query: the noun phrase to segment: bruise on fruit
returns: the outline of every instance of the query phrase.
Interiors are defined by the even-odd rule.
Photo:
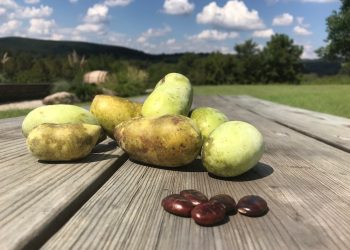
[[[171,119],[172,121],[175,125],[181,122],[182,120],[177,116],[173,116]]]

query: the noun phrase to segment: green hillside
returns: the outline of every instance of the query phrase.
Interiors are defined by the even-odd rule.
[[[105,45],[86,42],[66,41],[57,41],[33,39],[28,38],[10,37],[0,38],[0,52],[8,52],[11,54],[15,54],[24,52],[36,56],[47,56],[66,55],[74,50],[79,54],[88,56],[95,55],[110,55],[117,59],[145,60],[152,61],[159,61],[164,60],[169,61],[173,61],[179,58],[183,54],[163,55],[164,54],[156,55],[147,54],[141,51],[119,46]]]
[[[87,42],[65,41],[57,41],[33,39],[29,38],[11,37],[0,38],[0,53],[8,52],[13,55],[24,52],[32,55],[33,56],[55,56],[66,55],[70,53],[74,50],[80,55],[92,56],[93,55],[108,55],[112,56],[116,59],[137,60],[155,62],[162,62],[175,63],[186,53],[168,54],[148,54],[144,52],[124,47],[91,43]],[[313,73],[319,75],[332,75],[337,74],[340,68],[340,63],[336,62],[329,62],[319,59],[315,60],[303,60],[303,73]],[[208,54],[204,53],[202,54],[198,54],[198,56],[206,57]]]

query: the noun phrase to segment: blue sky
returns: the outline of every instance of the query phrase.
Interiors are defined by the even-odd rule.
[[[285,33],[294,39],[295,43],[304,46],[303,58],[315,58],[314,50],[321,46],[325,45],[326,31],[325,19],[335,10],[339,10],[340,0],[221,0],[217,1],[193,0],[0,0],[0,37],[13,36],[20,36],[44,39],[85,41],[130,47],[150,53],[170,53],[191,51],[196,52],[203,52],[220,51],[224,53],[232,53],[234,45],[251,38],[262,48],[273,33]]]

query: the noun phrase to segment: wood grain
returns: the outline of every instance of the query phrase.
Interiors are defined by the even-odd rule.
[[[266,152],[258,165],[246,174],[235,178],[217,178],[208,174],[199,160],[186,167],[175,169],[156,168],[129,161],[122,165],[118,170],[74,216],[44,245],[42,249],[348,249],[350,242],[350,160],[349,154],[242,108],[236,105],[237,99],[229,97],[195,97],[196,106],[211,106],[224,111],[231,119],[247,121],[258,127],[264,136],[266,144]],[[250,218],[238,214],[230,217],[224,224],[214,227],[201,227],[195,224],[193,220],[174,216],[164,211],[159,203],[167,195],[188,188],[198,189],[210,196],[220,193],[230,194],[237,200],[244,195],[255,194],[262,196],[267,200],[270,210],[266,216],[258,218]]]
[[[346,118],[331,115],[307,110],[274,103],[248,96],[238,96],[229,100],[241,107],[249,110],[267,118],[289,127],[300,132],[348,152],[350,152],[350,120]]]
[[[126,160],[121,150],[116,148],[116,144],[108,140],[97,146],[91,155],[82,160],[71,163],[59,163],[51,164],[39,162],[27,151],[24,138],[21,133],[20,122],[23,118],[18,119],[8,119],[1,123],[0,132],[0,249],[19,249],[23,248],[32,249],[37,248],[62,226],[88,198],[93,195],[96,191],[118,168]]]

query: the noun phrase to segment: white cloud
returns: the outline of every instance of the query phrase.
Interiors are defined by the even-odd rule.
[[[57,33],[53,33],[50,38],[51,40],[60,41],[65,39],[65,36],[62,34]]]
[[[125,6],[129,5],[132,1],[133,0],[106,0],[104,3],[109,6]]]
[[[1,16],[6,13],[6,9],[4,8],[0,8],[0,16]]]
[[[232,48],[226,47],[227,46],[223,46],[221,47],[220,47],[218,51],[223,54],[233,54],[233,52]]]
[[[40,2],[40,0],[25,0],[25,3],[30,4],[36,4]]]
[[[271,29],[267,29],[263,30],[260,30],[254,31],[252,35],[253,37],[264,38],[268,38],[272,36],[273,34],[274,36],[274,31]]]
[[[299,25],[295,26],[293,30],[295,34],[302,36],[307,36],[312,34],[312,32],[308,30],[309,26],[310,26],[309,24],[305,24],[304,21],[304,17],[297,17],[296,19],[298,24]]]
[[[173,39],[169,39],[166,41],[166,45],[174,45],[176,43],[176,39],[172,38]]]
[[[139,38],[137,40],[138,43],[146,43],[150,38],[154,37],[158,37],[163,36],[171,32],[171,28],[169,26],[165,26],[165,27],[158,29],[150,28],[145,32],[143,32]]]
[[[258,44],[257,47],[260,51],[264,51],[263,50],[265,46],[261,44]]]
[[[101,23],[106,21],[108,17],[108,13],[109,9],[108,7],[102,4],[96,4],[94,5],[88,9],[86,16],[84,17],[84,21],[90,23]]]
[[[0,25],[0,34],[3,35],[11,35],[13,31],[14,31],[20,27],[21,26],[21,22],[17,20],[11,20],[9,21],[4,23]]]
[[[100,33],[104,31],[104,25],[102,24],[89,23],[85,23],[77,26],[76,29],[78,32],[89,33]]]
[[[164,4],[163,5],[163,9],[164,13],[172,15],[182,15],[191,13],[194,10],[195,6],[192,2],[191,4],[188,0],[165,0]]]
[[[0,6],[3,6],[9,8],[16,8],[18,7],[17,3],[13,0],[1,0],[0,2]]]
[[[224,32],[216,30],[203,30],[203,31],[196,35],[192,36],[189,37],[190,40],[213,40],[220,41],[228,39],[231,39],[239,37],[239,34],[236,32]]]
[[[70,3],[76,3],[80,0],[69,0]]]
[[[38,18],[34,18],[30,20],[30,26],[28,30],[28,33],[32,34],[43,35],[47,35],[51,34],[52,30],[56,25],[54,20],[47,20]]]
[[[303,36],[307,36],[312,34],[313,33],[306,28],[298,25],[296,26],[295,26],[293,30],[295,34]]]
[[[314,59],[318,58],[317,53],[316,55],[315,50],[312,45],[308,43],[309,44],[301,44],[302,47],[303,45],[303,52],[301,56],[302,59]]]
[[[9,18],[14,19],[23,19],[40,18],[52,16],[53,10],[51,7],[42,5],[41,6],[37,8],[35,7],[30,7],[20,8],[15,11],[15,12],[10,14],[9,17]]]
[[[131,39],[127,37],[123,34],[111,31],[110,31],[106,37],[106,38],[102,41],[106,43],[111,44],[128,47],[133,47],[132,43],[132,39]]]
[[[282,15],[278,16],[276,16],[273,20],[272,25],[279,26],[284,26],[291,25],[294,19],[294,18],[291,14],[287,13],[283,13]]]
[[[210,24],[224,28],[249,30],[250,29],[259,29],[264,28],[264,22],[260,19],[258,11],[254,10],[250,11],[247,7],[244,2],[237,0],[231,0],[226,3],[224,7],[219,7],[216,2],[212,2],[205,6],[201,12],[197,14],[197,22],[204,24]]]

